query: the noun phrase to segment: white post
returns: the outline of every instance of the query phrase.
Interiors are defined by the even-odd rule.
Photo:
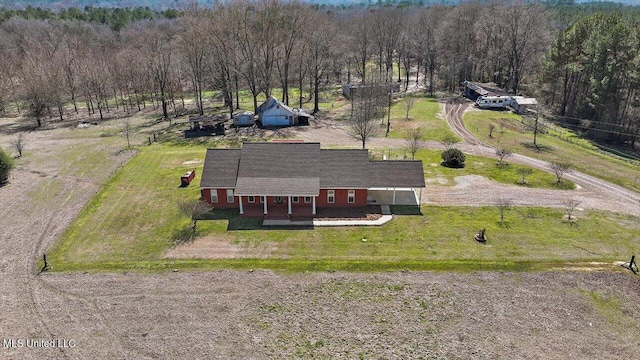
[[[291,203],[292,197],[290,196],[288,196],[288,214],[290,215],[292,214],[292,210]]]
[[[263,196],[264,211],[264,215],[267,215],[268,214],[267,205],[267,196]]]
[[[312,198],[312,214],[315,215],[316,213],[316,199],[315,201],[316,197],[314,195]]]
[[[392,204],[393,205],[395,205],[396,192],[396,188],[393,188]]]
[[[244,213],[243,209],[242,196],[239,196],[239,211],[240,215],[243,215]]]
[[[419,194],[418,206],[420,206],[421,202],[422,187],[421,189],[420,187]]]

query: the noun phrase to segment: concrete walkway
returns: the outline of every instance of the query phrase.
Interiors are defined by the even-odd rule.
[[[393,217],[388,206],[386,206],[386,209],[382,209],[383,214],[381,218],[374,220],[303,220],[297,221],[293,220],[264,220],[262,224],[264,226],[312,226],[317,227],[344,226],[378,226],[383,225],[392,220]]]

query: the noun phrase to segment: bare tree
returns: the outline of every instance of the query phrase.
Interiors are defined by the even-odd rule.
[[[522,184],[526,184],[526,177],[532,174],[533,173],[533,169],[526,167],[521,167],[517,169],[518,174],[521,176],[521,180],[520,183]]]
[[[571,225],[573,225],[575,220],[573,213],[578,205],[581,203],[579,200],[573,199],[565,199],[562,203],[565,209],[568,221]]]
[[[127,119],[123,120],[123,131],[126,137],[127,143],[127,147],[130,148],[130,140],[131,124],[130,119],[126,118]]]
[[[23,133],[19,133],[16,138],[13,139],[12,144],[18,153],[18,157],[22,156],[25,145],[24,135]]]
[[[420,128],[416,128],[409,131],[405,139],[405,145],[407,149],[411,155],[412,159],[414,159],[417,152],[425,147],[424,135],[424,131]]]
[[[189,217],[192,223],[191,228],[192,232],[195,233],[197,229],[197,223],[202,217],[204,215],[211,210],[211,206],[205,202],[201,200],[184,200],[178,202],[178,207],[180,211],[188,217]]]
[[[406,95],[408,96],[405,96],[404,108],[406,112],[406,117],[405,117],[408,121],[409,117],[409,114],[410,110],[414,107],[416,100],[416,98],[410,95]]]
[[[500,215],[500,227],[504,226],[504,218],[506,211],[510,209],[512,207],[513,203],[511,199],[500,196],[500,197],[496,198],[495,202],[495,206],[498,208]]]
[[[355,139],[361,141],[363,150],[366,146],[366,140],[373,136],[381,129],[376,120],[383,117],[385,113],[386,87],[373,85],[359,87],[357,93],[352,94],[352,108],[351,117],[349,123],[351,134]]]
[[[449,133],[445,134],[440,142],[444,146],[446,150],[448,150],[452,148],[454,144],[458,142],[458,139],[453,135]]]
[[[557,178],[557,183],[560,183],[564,175],[571,172],[571,168],[569,163],[563,162],[552,162],[549,166],[552,171],[553,171]]]
[[[499,161],[498,165],[500,166],[504,165],[503,161],[507,158],[511,156],[513,154],[511,150],[507,148],[497,148],[495,154],[496,152],[496,156],[498,156]]]

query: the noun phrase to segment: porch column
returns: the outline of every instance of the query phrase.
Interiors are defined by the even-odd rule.
[[[315,215],[316,213],[316,198],[314,195],[312,198],[312,214]]]
[[[292,208],[291,203],[292,197],[290,196],[288,196],[288,214],[291,215],[292,213]]]
[[[268,214],[267,205],[267,196],[263,196],[264,211],[264,215],[267,215]]]
[[[419,191],[418,205],[420,208],[421,200],[422,189],[421,187]]]
[[[396,192],[396,188],[393,188],[392,203],[392,205],[395,205]]]
[[[242,215],[244,214],[243,208],[242,197],[243,196],[239,196],[239,214]]]

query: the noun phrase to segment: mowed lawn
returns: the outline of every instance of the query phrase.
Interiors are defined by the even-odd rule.
[[[82,211],[65,232],[48,256],[56,271],[151,269],[202,269],[231,268],[242,269],[265,268],[296,271],[319,270],[383,270],[406,269],[427,270],[526,269],[560,262],[607,261],[626,259],[640,248],[640,230],[638,217],[592,211],[579,212],[577,225],[573,226],[562,220],[563,210],[544,208],[514,208],[506,213],[506,227],[500,227],[498,211],[491,207],[442,207],[422,206],[421,215],[399,215],[385,226],[300,229],[263,229],[256,220],[238,218],[234,210],[217,213],[219,220],[200,220],[197,241],[217,241],[236,247],[238,255],[260,253],[260,258],[246,258],[219,260],[193,259],[164,259],[164,253],[182,239],[189,220],[178,211],[178,200],[199,198],[198,187],[205,150],[204,146],[176,146],[156,144],[143,149],[118,172]],[[179,176],[194,167],[198,174],[191,186],[179,189]],[[482,245],[473,240],[473,235],[481,228],[487,228],[488,244]],[[399,214],[407,209],[395,208]],[[265,253],[254,249],[269,249]],[[213,254],[202,254],[203,259]]]
[[[405,105],[407,97],[393,104],[391,108],[391,124],[389,137],[394,138],[406,138],[408,132],[415,128],[420,128],[424,131],[424,140],[431,140],[440,141],[447,135],[457,138],[448,125],[441,112],[441,106],[437,99],[415,95],[411,95],[415,97],[415,102],[409,113],[409,119],[406,119],[406,110]],[[385,125],[387,118],[385,114]]]
[[[508,112],[484,110],[480,110],[465,112],[463,119],[465,126],[480,139],[497,147],[508,147],[514,152],[551,162],[555,161],[568,162],[574,169],[637,191],[640,191],[640,181],[637,177],[640,172],[640,163],[607,155],[586,140],[579,138],[567,130],[563,130],[564,136],[572,139],[572,143],[547,134],[539,134],[537,140],[540,150],[536,150],[533,146],[533,132],[521,122],[521,117]],[[489,137],[489,124],[496,126],[491,137]]]
[[[563,179],[559,184],[555,175],[534,168],[510,163],[508,159],[504,160],[502,165],[498,165],[498,160],[486,157],[470,155],[466,155],[465,168],[452,168],[444,167],[439,164],[442,162],[441,155],[442,151],[428,150],[424,149],[419,151],[416,155],[416,159],[422,160],[425,176],[428,183],[433,183],[445,185],[455,185],[455,177],[467,175],[480,175],[500,183],[516,185],[537,188],[562,189],[575,189],[575,183]],[[522,176],[518,171],[525,168],[530,169],[532,173],[526,175],[523,183]]]

